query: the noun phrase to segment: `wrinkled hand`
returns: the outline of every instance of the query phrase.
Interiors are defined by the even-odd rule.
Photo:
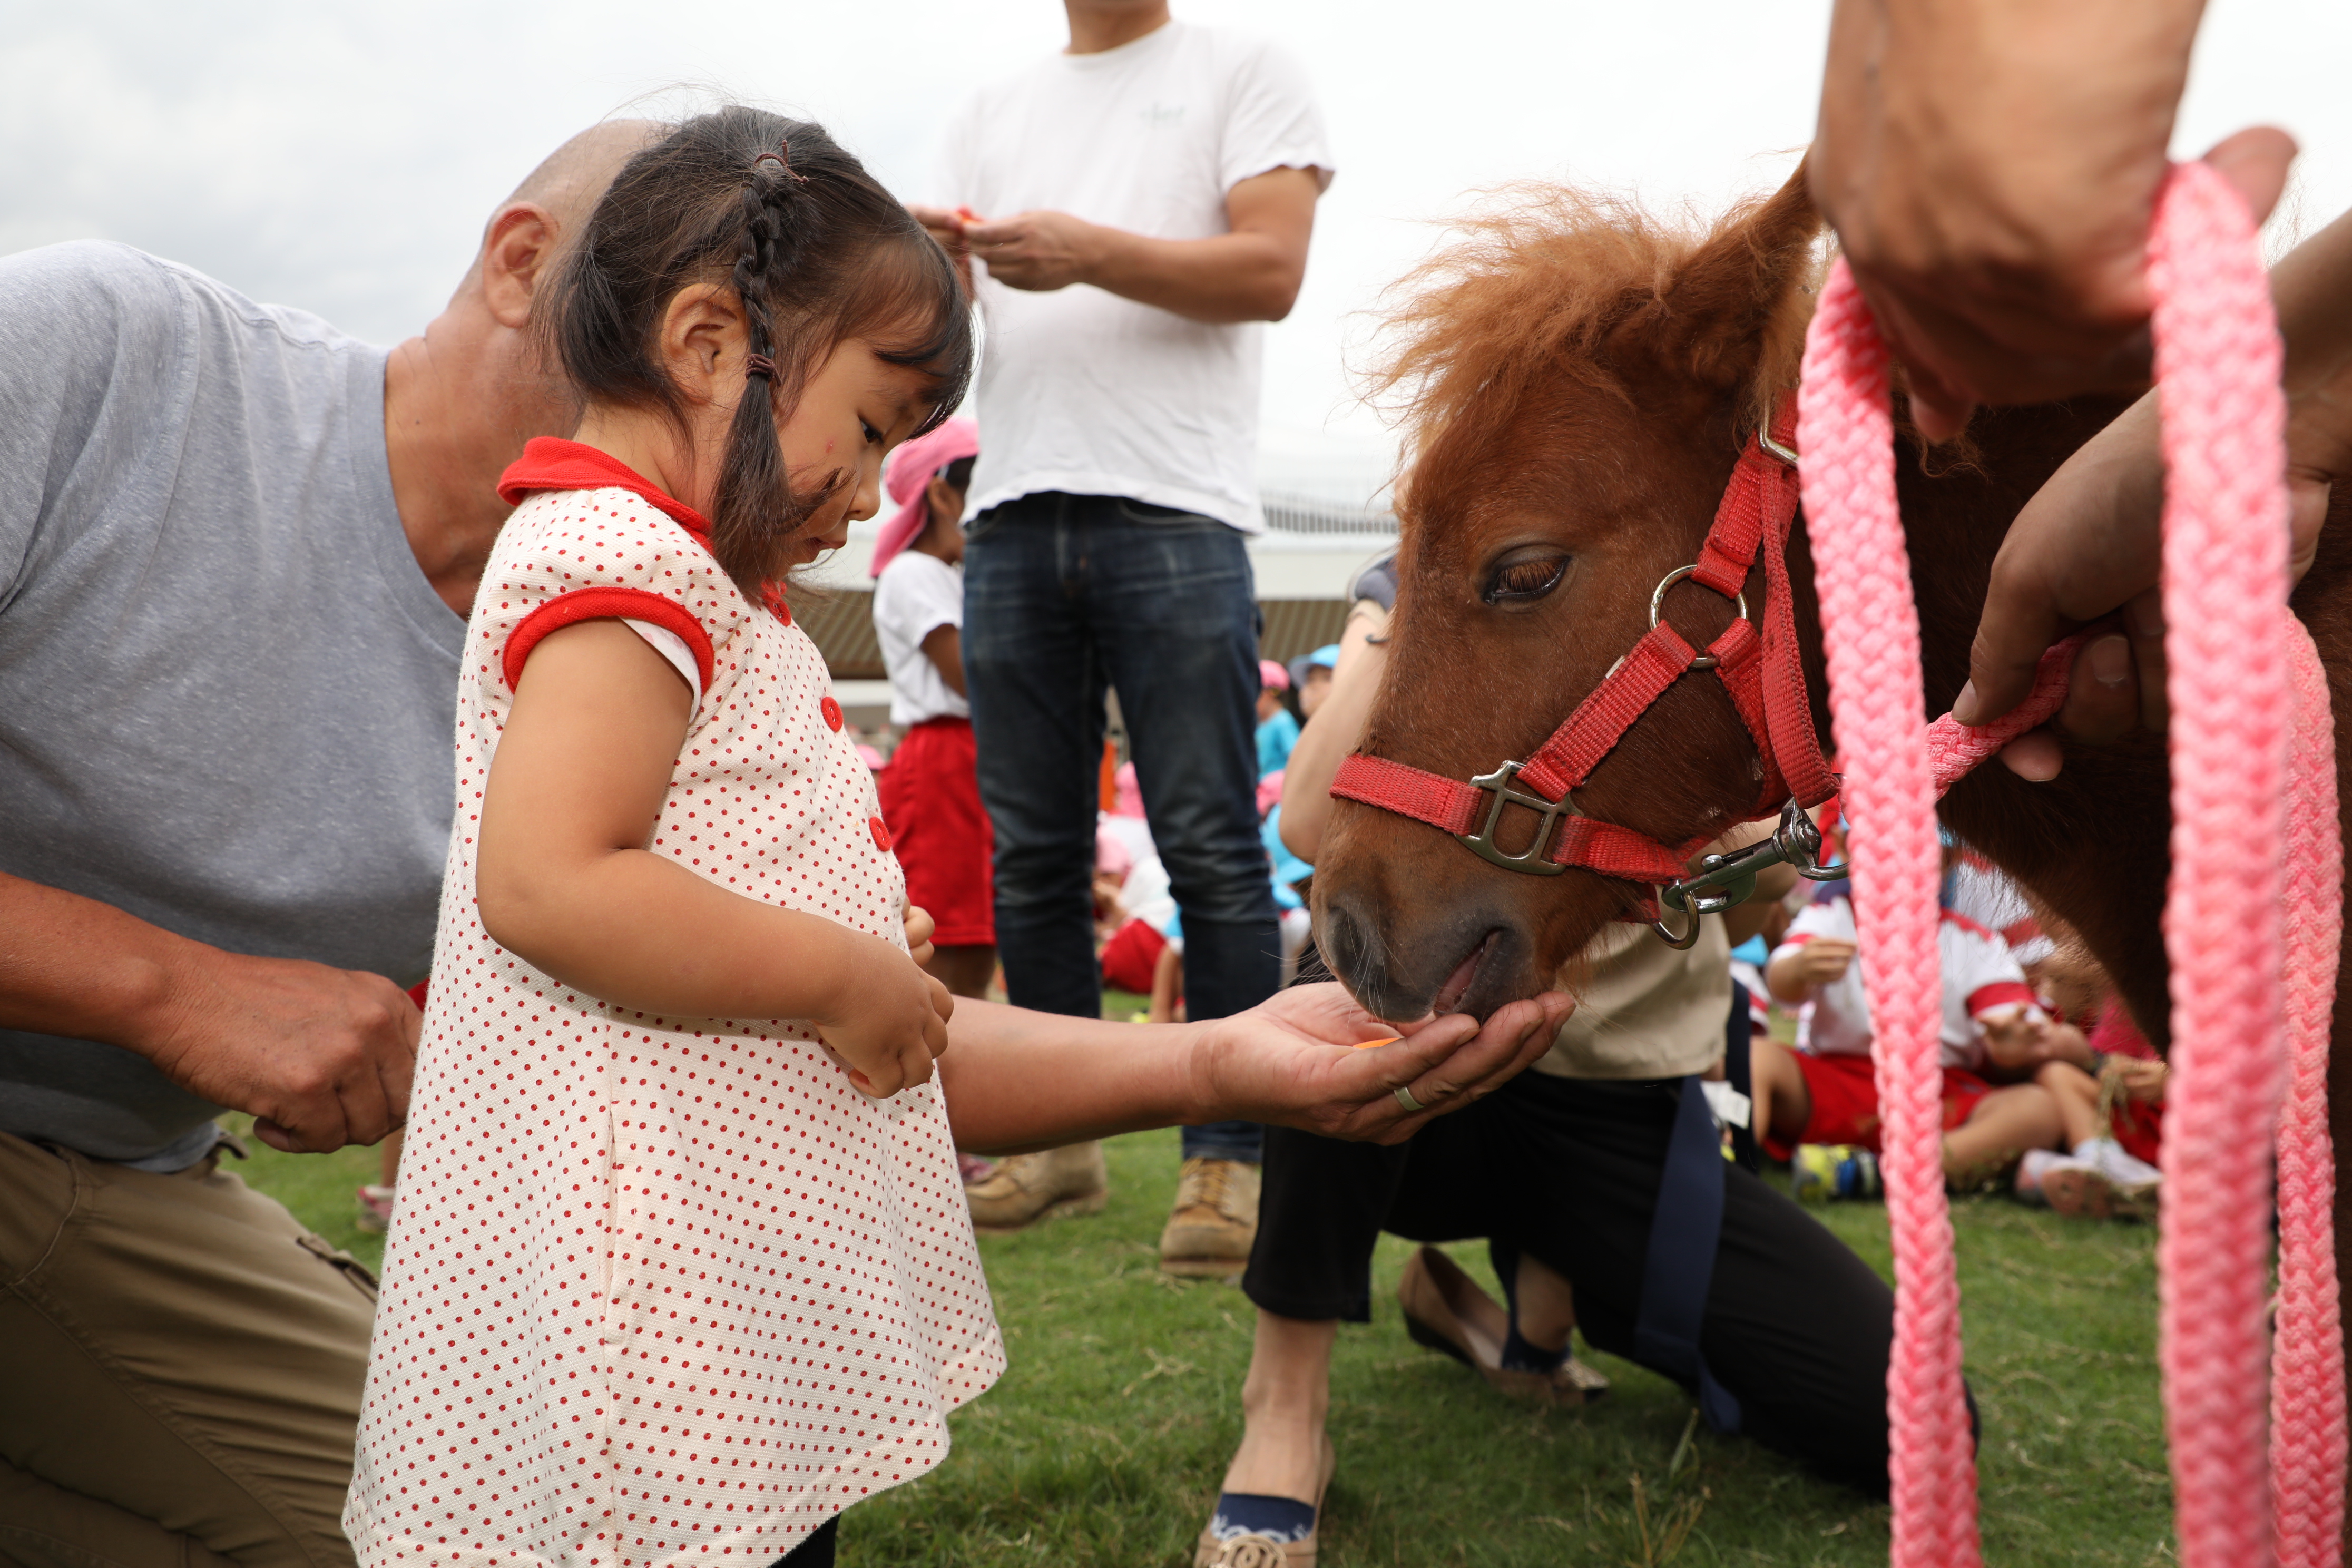
[[[287,1152],[324,1152],[350,1144],[373,1144],[404,1124],[422,1014],[405,993],[385,977],[301,961],[257,958],[223,952],[186,979],[170,1004],[169,1022],[145,1055],[172,1082],[201,1098],[256,1116],[255,1133],[272,1147]]]
[[[839,1005],[815,1021],[821,1039],[840,1060],[854,1089],[874,1099],[888,1099],[906,1088],[930,1080],[934,1059],[948,1049],[947,1021],[953,1013],[953,1000],[944,984],[920,969],[910,956],[882,941],[856,942],[857,959],[839,979]]]
[[[1909,381],[1915,419],[1931,440],[1958,434],[1976,402],[2029,403],[2145,384],[2148,362],[2145,246],[2202,0],[2092,0],[2058,8],[2016,0],[1923,5],[1919,0],[1840,0],[1833,17],[1819,124],[1808,181]],[[2209,157],[2266,210],[2282,184],[2293,145],[2278,132],[2256,129],[2229,139]]]
[[[1202,1102],[1229,1108],[1228,1115],[1306,1129],[1324,1136],[1392,1144],[1409,1138],[1432,1118],[1470,1105],[1524,1069],[1547,1050],[1575,1005],[1565,994],[1552,992],[1500,1008],[1483,1024],[1465,1015],[1451,1015],[1396,1026],[1371,1017],[1336,983],[1285,990],[1257,1008],[1210,1024],[1200,1057],[1208,1078]],[[1394,1094],[1404,1087],[1425,1110],[1409,1113]],[[1399,1037],[1392,1044],[1358,1050],[1354,1043]]]
[[[1029,291],[1053,291],[1087,279],[1094,251],[1095,226],[1059,211],[1041,210],[1020,213],[1008,218],[964,224],[962,233],[973,257],[985,264],[992,279],[1009,287]]]

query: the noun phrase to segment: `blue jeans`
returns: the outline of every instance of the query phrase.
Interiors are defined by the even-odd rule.
[[[982,513],[968,533],[962,644],[982,796],[994,826],[997,942],[1012,1004],[1074,1016],[1099,1016],[1101,979],[1094,951],[1091,889],[1106,688],[1117,689],[1150,827],[1181,913],[1188,1016],[1220,1018],[1264,1002],[1278,986],[1279,942],[1268,867],[1255,813],[1257,621],[1252,569],[1240,534],[1213,520],[1118,498],[1048,492],[1027,495]],[[1264,1134],[1257,1124],[1234,1121],[1185,1129],[1184,1154],[1258,1161]]]

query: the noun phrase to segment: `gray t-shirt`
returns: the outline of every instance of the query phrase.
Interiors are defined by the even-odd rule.
[[[412,984],[425,975],[451,816],[455,689],[466,623],[435,595],[408,548],[391,488],[383,426],[384,351],[347,338],[306,312],[253,303],[210,279],[120,245],[82,241],[0,258],[0,870],[99,900],[173,931],[239,953],[310,959]],[[186,1165],[210,1147],[217,1108],[174,1087],[141,1057],[107,1045],[0,1029],[0,1130],[160,1171]]]

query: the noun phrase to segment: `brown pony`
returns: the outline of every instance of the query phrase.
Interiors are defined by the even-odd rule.
[[[1746,437],[1794,387],[1819,263],[1821,226],[1800,174],[1776,195],[1736,209],[1704,235],[1675,231],[1622,203],[1547,189],[1467,226],[1464,240],[1411,277],[1384,385],[1402,396],[1412,436],[1389,673],[1369,717],[1362,751],[1464,781],[1529,755],[1645,631],[1653,586],[1695,557]],[[1480,1014],[1537,991],[1647,890],[1581,869],[1538,877],[1491,866],[1434,827],[1367,805],[1334,799],[1314,881],[1319,947],[1336,973],[1376,1016],[1414,1017],[1439,1003]],[[1990,763],[1952,788],[1940,811],[1950,826],[2078,930],[2151,1041],[2168,1042],[2167,965],[2159,929],[2167,878],[2168,776],[2162,739],[2143,733],[2110,746],[2067,745],[2061,777],[2035,785]],[[1927,713],[1946,712],[1960,688],[1993,559],[2011,520],[2057,465],[2122,408],[2119,399],[1979,413],[1964,443],[1928,451],[1909,436],[1898,485],[1922,626]],[[1720,832],[1750,808],[1760,774],[1754,743],[1717,679],[1686,673],[1633,728],[1577,795],[1578,809],[1672,844]],[[2314,565],[2293,599],[2327,666],[2336,714],[2339,777],[2352,736],[2352,543],[2337,496]],[[1831,735],[1811,564],[1801,527],[1790,546],[1794,606],[1818,733]],[[1717,595],[1685,583],[1668,593],[1664,616],[1696,647],[1720,634],[1733,611]],[[2330,1086],[2336,1147],[2352,1148],[2352,1059],[2338,1058]],[[1511,805],[1497,839],[1514,853],[1534,830],[1536,814]],[[2338,1183],[2338,1234],[2352,1233],[2352,1182]],[[2350,984],[2338,986],[2336,1038],[2352,1024]],[[1759,569],[1746,592],[1759,623],[1765,588]]]

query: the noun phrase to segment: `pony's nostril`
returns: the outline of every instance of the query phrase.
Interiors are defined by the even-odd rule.
[[[1348,904],[1333,899],[1326,904],[1317,945],[1334,977],[1360,995],[1362,983],[1370,978],[1365,972],[1372,947],[1371,928]]]

